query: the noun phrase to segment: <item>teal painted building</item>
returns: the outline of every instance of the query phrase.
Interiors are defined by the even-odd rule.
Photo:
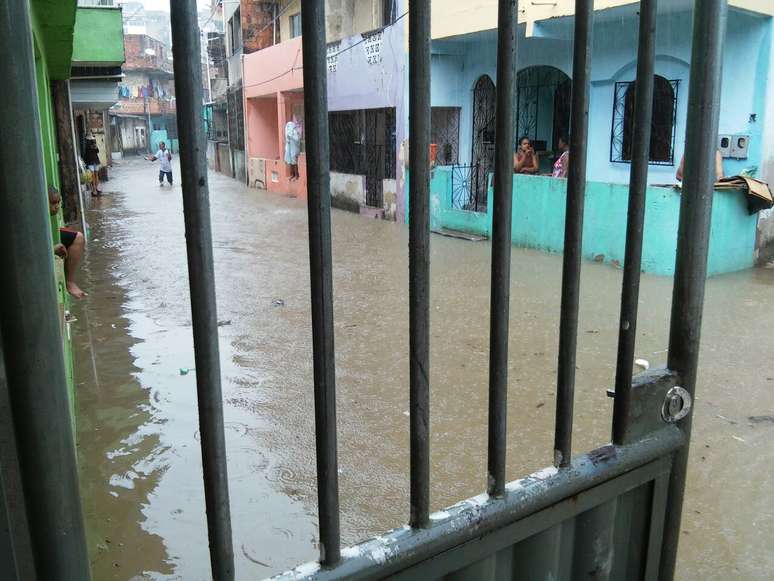
[[[621,150],[624,128],[628,127],[626,95],[636,74],[637,4],[595,11],[591,77],[588,178],[592,181],[628,183],[629,165]],[[729,7],[723,66],[723,80],[719,129],[720,135],[750,135],[749,148],[744,158],[724,158],[725,175],[733,175],[747,168],[760,168],[764,160],[765,136],[774,131],[774,119],[766,119],[767,98],[772,68],[772,17]],[[536,22],[528,38],[524,25],[519,26],[517,42],[517,89],[513,99],[515,136],[526,135],[540,144],[545,158],[553,158],[556,136],[569,130],[569,92],[571,88],[573,16]],[[432,40],[432,106],[434,110],[434,138],[450,145],[453,154],[449,161],[465,165],[476,161],[476,139],[486,127],[486,120],[476,119],[476,111],[486,116],[476,96],[476,87],[483,77],[492,81],[492,91],[496,85],[496,29]],[[690,62],[690,45],[692,21],[691,3],[680,1],[660,3],[657,31],[655,73],[671,85],[657,99],[656,114],[667,127],[663,128],[665,156],[652,160],[650,182],[656,184],[674,183],[676,169],[684,150]]]
[[[491,174],[494,164],[496,61],[496,29],[432,40],[432,141],[437,144],[439,165],[432,181],[431,213],[434,228],[447,228],[488,235],[491,224]],[[623,260],[633,124],[633,104],[638,28],[637,3],[595,11],[591,76],[584,257],[610,262]],[[671,186],[684,151],[691,56],[692,1],[660,2],[657,23],[653,134],[646,220],[644,271],[666,275],[673,274],[680,192]],[[746,171],[758,176],[764,173],[774,145],[774,116],[765,96],[772,93],[773,31],[772,16],[730,7],[725,41],[719,137],[746,136],[747,150],[723,150],[725,176]],[[515,141],[522,135],[530,137],[541,157],[540,173],[550,175],[552,163],[558,155],[557,138],[569,132],[574,17],[565,16],[535,22],[528,31],[525,25],[518,26],[516,89],[513,98]],[[565,205],[565,182],[548,177],[514,176],[513,239],[515,245],[561,253]],[[758,216],[747,214],[745,197],[739,192],[717,191],[714,203],[710,274],[746,269],[755,263]]]

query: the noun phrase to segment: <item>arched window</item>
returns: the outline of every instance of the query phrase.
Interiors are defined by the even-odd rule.
[[[658,75],[654,77],[653,108],[649,163],[659,165],[674,165],[674,144],[679,80],[668,80]],[[632,157],[634,132],[636,82],[620,82],[615,85],[613,124],[611,138],[611,162],[630,162]]]

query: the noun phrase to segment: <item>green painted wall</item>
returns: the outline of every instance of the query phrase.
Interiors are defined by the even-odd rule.
[[[55,121],[51,99],[50,83],[45,60],[42,55],[36,58],[36,75],[41,136],[43,147],[44,167],[47,184],[59,187],[58,156],[55,128]]]
[[[63,1],[51,7],[50,2],[34,1],[31,4],[31,25],[35,60],[36,88],[37,95],[43,159],[46,184],[59,188],[58,155],[55,120],[51,91],[51,79],[69,77],[71,51],[62,45],[69,37],[70,49],[72,45],[72,21],[69,25],[70,35],[62,30],[67,28],[67,16],[71,10],[74,18],[75,2]],[[50,219],[52,252],[51,259],[54,265],[55,278],[52,282],[56,287],[60,320],[63,320],[65,311],[69,309],[70,296],[66,291],[63,261],[53,255],[53,245],[59,243],[59,229],[63,224],[61,211]],[[75,397],[71,337],[63,324],[62,344],[71,410],[71,415],[74,422]],[[51,57],[51,47],[63,51],[66,56],[66,64],[62,53]],[[57,14],[65,18],[64,24],[56,20]],[[47,191],[42,193],[47,199]]]
[[[563,246],[566,193],[566,181],[548,177],[514,175],[512,241],[517,246],[561,253]],[[738,191],[715,191],[708,267],[710,275],[741,270],[753,266],[757,216],[747,214],[745,197]],[[583,256],[588,259],[600,259],[610,263],[624,263],[628,190],[626,185],[589,182],[586,190],[583,237]],[[642,268],[646,272],[662,275],[673,275],[681,194],[672,188],[652,188],[647,189],[644,243]],[[488,236],[491,231],[493,204],[489,204],[488,214],[451,209],[451,170],[437,167],[431,181],[431,229],[447,228]],[[490,183],[489,200],[494,195]]]
[[[107,65],[111,64],[118,65],[125,61],[123,34],[122,12],[120,8],[79,7],[76,13],[72,60],[74,64],[87,63]]]
[[[32,21],[31,26],[36,38],[36,42],[44,57],[50,79],[61,80],[69,78],[70,74],[73,45],[73,34],[77,0],[31,0],[30,4]]]

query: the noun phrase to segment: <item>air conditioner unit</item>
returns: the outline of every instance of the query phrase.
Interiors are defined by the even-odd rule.
[[[266,189],[267,186],[266,181],[266,160],[262,158],[249,158],[248,170],[249,186],[262,189]]]

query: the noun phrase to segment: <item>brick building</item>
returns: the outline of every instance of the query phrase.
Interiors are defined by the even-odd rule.
[[[163,42],[145,34],[125,34],[124,39],[126,61],[123,68],[124,78],[118,88],[119,101],[111,110],[111,121],[114,149],[126,153],[144,154],[148,151],[155,151],[160,141],[164,141],[175,151],[177,147],[176,113],[173,70],[171,52]]]

